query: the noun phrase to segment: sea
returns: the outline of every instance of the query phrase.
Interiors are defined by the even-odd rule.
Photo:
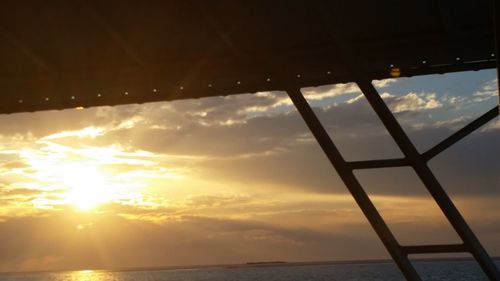
[[[140,281],[278,281],[385,281],[401,281],[405,280],[393,262],[367,262],[365,263],[350,263],[294,265],[285,264],[262,266],[246,266],[212,267],[185,269],[118,271],[91,270],[56,272],[20,273],[0,273],[0,281]],[[413,262],[423,280],[448,281],[461,281],[488,280],[475,261],[469,260],[423,260]],[[496,259],[496,264],[500,267],[500,261]]]

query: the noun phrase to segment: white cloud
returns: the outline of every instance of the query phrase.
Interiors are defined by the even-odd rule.
[[[318,87],[305,88],[302,90],[305,96],[308,100],[312,100],[316,101],[339,96],[350,94],[359,93],[360,91],[358,87],[355,83],[348,83],[344,84],[338,84],[326,86]]]
[[[462,96],[455,96],[445,95],[441,98],[441,102],[445,104],[446,106],[456,110],[461,109],[468,101],[468,99],[466,97]]]
[[[417,93],[411,92],[403,96],[397,97],[388,93],[384,93],[380,96],[388,102],[390,108],[396,113],[400,112],[413,111],[420,111],[438,108],[442,107],[442,103],[436,98],[436,93]]]
[[[378,80],[374,80],[372,81],[373,85],[377,88],[383,88],[388,86],[398,81],[394,78],[390,78],[388,79]]]
[[[494,79],[484,84],[482,88],[474,93],[473,96],[476,97],[490,97],[497,96],[498,94],[498,84],[497,79]]]
[[[52,140],[56,139],[72,137],[85,138],[93,138],[104,135],[105,129],[103,128],[91,127],[87,127],[80,130],[67,131],[63,131],[58,133],[51,134],[40,139],[43,140]]]
[[[471,117],[467,116],[459,116],[459,117],[451,119],[452,120],[439,120],[435,122],[434,121],[433,127],[438,128],[442,127],[447,128],[453,130],[457,130],[461,128],[469,122],[471,121]]]
[[[352,104],[357,102],[363,99],[364,97],[364,95],[362,94],[359,95],[346,101],[347,104]],[[385,94],[382,94],[382,97],[384,97],[383,95]]]

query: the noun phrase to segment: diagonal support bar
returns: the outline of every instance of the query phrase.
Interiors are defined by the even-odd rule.
[[[500,281],[500,274],[496,266],[491,258],[481,244],[462,216],[427,165],[425,160],[419,153],[394,116],[380,96],[370,80],[360,79],[356,83],[372,107],[409,162],[452,226],[478,262],[481,267],[491,281]]]
[[[500,107],[496,106],[464,127],[436,145],[424,153],[422,155],[425,160],[428,161],[440,153],[459,141],[468,135],[488,122],[495,118],[499,115],[499,108]]]
[[[407,160],[403,158],[402,159],[396,158],[398,159],[387,159],[373,160],[357,161],[347,162],[348,166],[352,169],[366,169],[383,168],[402,167],[407,166],[409,165]]]
[[[299,88],[286,90],[290,98],[309,128],[331,163],[352,195],[371,225],[398,266],[402,271],[407,280],[417,281],[421,280],[408,258],[406,253],[399,244],[381,216],[356,178],[344,159],[308,103],[302,94]]]

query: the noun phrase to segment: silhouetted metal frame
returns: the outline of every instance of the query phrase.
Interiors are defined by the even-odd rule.
[[[345,43],[342,36],[342,29],[338,28],[339,24],[331,13],[325,1],[317,0],[315,2],[319,18],[328,30],[336,47],[333,51],[339,54],[352,77],[352,81],[356,83],[381,121],[404,155],[403,159],[393,159],[350,162],[345,161],[332,141],[300,91],[298,87],[289,89],[288,93],[294,104],[332,164],[335,168],[381,240],[407,280],[416,281],[422,280],[409,260],[408,255],[418,253],[467,252],[471,253],[487,276],[492,281],[500,281],[500,274],[496,266],[462,216],[427,165],[428,160],[458,141],[483,124],[495,117],[493,112],[487,113],[434,147],[425,155],[420,154],[381,97],[373,85],[369,75],[365,75],[364,71],[356,66],[361,65],[359,59]],[[404,246],[400,245],[357,180],[353,173],[353,169],[359,169],[389,167],[400,167],[406,165],[412,167],[463,242],[463,244],[453,245],[436,245]]]
[[[288,89],[287,92],[290,98],[321,147],[329,160],[352,195],[358,205],[381,240],[391,256],[408,280],[421,280],[408,258],[407,254],[399,244],[387,225],[368,196],[355,176],[353,170],[343,157],[333,142],[301,92],[298,87],[293,89]]]
[[[372,107],[402,152],[409,163],[421,180],[463,242],[466,248],[475,258],[489,279],[496,281],[500,280],[500,274],[496,266],[462,216],[430,169],[427,164],[428,159],[422,156],[417,150],[381,97],[373,85],[370,80],[361,80],[356,82]],[[456,141],[467,134],[454,134],[451,138]],[[465,132],[476,125],[464,128],[459,132]],[[454,142],[449,142],[448,146]]]
[[[401,159],[390,159],[348,162],[344,159],[301,92],[299,88],[288,89],[287,93],[300,114],[360,208],[407,280],[417,281],[422,280],[408,258],[409,254],[449,253],[468,252],[472,254],[490,280],[495,281],[500,280],[500,275],[496,266],[465,221],[427,165],[427,161],[494,118],[498,115],[498,106],[492,109],[438,144],[423,154],[419,153],[378,93],[371,83],[362,81],[357,84],[405,156]],[[462,244],[429,245],[418,245],[402,246],[398,242],[353,173],[355,169],[383,168],[388,167],[400,167],[409,166],[413,168],[423,183],[463,242]]]

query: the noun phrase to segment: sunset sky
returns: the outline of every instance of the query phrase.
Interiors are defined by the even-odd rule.
[[[233,263],[256,261],[305,261],[389,258],[387,253],[284,92],[263,92],[255,94],[108,107],[0,115],[0,271],[75,269]],[[382,95],[421,153],[499,103],[496,70],[373,81]],[[431,167],[491,255],[500,256],[500,122],[495,119],[430,162]],[[460,242],[410,168],[363,170],[356,173],[398,239],[404,244]],[[399,157],[401,153],[353,83],[302,89],[347,161]]]

